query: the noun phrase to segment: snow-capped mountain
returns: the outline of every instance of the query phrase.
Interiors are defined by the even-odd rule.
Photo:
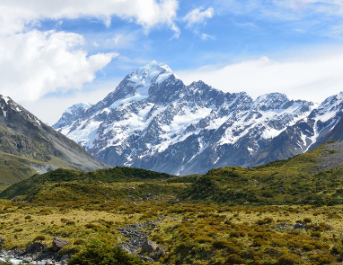
[[[343,101],[341,95],[327,99],[317,109],[313,103],[302,100],[289,100],[285,95],[278,93],[263,95],[254,100],[245,93],[225,93],[209,86],[202,81],[194,82],[187,86],[176,76],[168,66],[152,62],[126,76],[116,89],[103,100],[92,106],[78,105],[71,107],[53,127],[81,145],[89,152],[100,160],[113,166],[123,165],[143,168],[175,174],[204,173],[212,168],[234,165],[239,166],[252,166],[278,159],[286,158],[304,152],[325,136],[340,120]]]

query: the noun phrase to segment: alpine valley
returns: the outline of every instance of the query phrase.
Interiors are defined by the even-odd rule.
[[[276,160],[288,158],[315,148],[329,140],[343,141],[343,136],[340,132],[343,125],[341,118],[343,114],[343,93],[330,97],[319,105],[303,100],[289,100],[284,94],[274,93],[263,95],[254,100],[244,92],[238,93],[225,93],[215,89],[201,81],[194,82],[187,86],[178,78],[168,66],[153,62],[127,75],[113,92],[95,105],[79,104],[70,107],[53,127],[82,146],[87,151],[101,161],[112,166],[120,165],[147,169],[179,175],[198,173],[202,174],[213,168],[232,166],[251,167]]]

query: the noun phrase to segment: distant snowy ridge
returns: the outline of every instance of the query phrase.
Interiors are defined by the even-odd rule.
[[[258,97],[255,101],[245,93],[225,93],[209,86],[202,81],[194,82],[187,86],[176,76],[168,66],[154,62],[136,70],[124,78],[117,88],[101,101],[94,105],[76,105],[68,109],[53,127],[81,145],[89,152],[100,160],[113,166],[120,165],[138,167],[180,175],[195,173],[204,173],[213,167],[234,166],[252,166],[277,159],[286,158],[306,151],[328,132],[323,127],[333,127],[339,122],[343,94],[328,99],[317,108],[312,102],[301,100],[289,100],[284,94],[272,93]]]

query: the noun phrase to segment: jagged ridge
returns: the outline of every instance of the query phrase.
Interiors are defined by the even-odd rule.
[[[196,173],[204,173],[215,167],[234,166],[253,166],[279,159],[287,158],[304,152],[315,146],[316,142],[323,138],[340,120],[341,95],[326,101],[317,108],[312,102],[301,100],[289,100],[285,95],[278,93],[264,95],[254,100],[245,93],[225,93],[209,86],[202,81],[194,82],[187,87],[167,66],[153,62],[126,76],[116,89],[103,100],[85,110],[69,119],[63,118],[53,127],[77,142],[98,159],[113,166],[120,165],[137,167],[181,175]]]

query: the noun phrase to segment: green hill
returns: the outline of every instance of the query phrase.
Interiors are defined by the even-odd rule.
[[[331,142],[311,152],[300,155],[286,160],[276,161],[265,165],[252,168],[245,168],[231,167],[215,169],[211,170],[206,174],[201,177],[180,195],[182,199],[194,201],[204,201],[228,204],[229,205],[256,205],[289,204],[302,204],[331,205],[343,203],[343,174],[342,165],[336,161],[331,161],[333,157],[337,157],[339,153],[337,146],[341,144]],[[337,168],[330,168],[334,163]],[[326,163],[329,161],[333,163]]]
[[[178,178],[174,176],[142,169],[122,167],[116,167],[109,169],[103,169],[90,172],[81,172],[73,170],[59,169],[41,175],[37,174],[28,179],[22,181],[13,185],[5,190],[0,194],[0,198],[21,200],[46,203],[57,202],[83,200],[103,200],[128,198],[128,196],[137,197],[143,197],[149,194],[160,196],[175,195],[186,186],[188,181],[193,180],[197,177],[188,177]]]
[[[60,169],[52,171],[42,175],[37,175],[13,185],[0,194],[0,198],[22,200],[33,202],[48,203],[68,201],[87,201],[113,200],[127,198],[143,198],[149,193],[160,197],[167,196],[176,196],[185,201],[207,203],[215,203],[229,205],[282,205],[299,204],[334,205],[343,203],[343,169],[340,160],[340,143],[328,143],[313,151],[285,160],[277,161],[261,166],[250,168],[229,167],[210,170],[207,174],[181,177],[135,168],[118,167],[109,169],[103,169],[90,172],[81,172],[73,170]]]
[[[17,182],[28,178],[33,175],[38,172],[33,168],[39,168],[44,167],[44,163],[39,161],[18,156],[0,152],[0,186],[7,186]]]

